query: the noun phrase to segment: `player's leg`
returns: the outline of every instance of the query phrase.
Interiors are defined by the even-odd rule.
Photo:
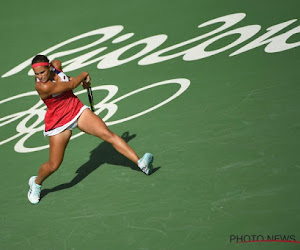
[[[109,142],[117,151],[135,163],[138,164],[138,159],[139,159],[137,155],[131,147],[120,137],[108,129],[108,128],[101,118],[100,118],[87,108],[81,115],[78,120],[78,128],[84,132],[98,137],[105,141]]]
[[[146,153],[140,160],[137,155],[129,145],[120,137],[109,130],[104,122],[96,115],[92,112],[90,110],[86,109],[81,115],[78,120],[78,128],[83,131],[87,133],[98,137],[112,144],[113,147],[119,152],[139,166],[140,169],[147,175],[151,174],[152,170],[152,166],[153,158],[152,154]]]
[[[38,175],[35,181],[37,185],[38,184],[41,185],[43,181],[47,178],[58,169],[63,160],[65,150],[70,138],[72,133],[71,130],[66,130],[56,135],[52,136],[49,137],[49,161],[45,162],[40,168]]]
[[[41,186],[44,180],[57,170],[63,160],[65,150],[71,136],[71,130],[66,130],[61,133],[54,136],[49,137],[49,161],[45,162],[40,168],[37,176],[32,176],[29,181],[30,188],[28,194],[28,198],[31,203],[35,204],[39,203],[40,198]]]

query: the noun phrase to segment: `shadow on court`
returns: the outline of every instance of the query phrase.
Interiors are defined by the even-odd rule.
[[[129,167],[133,170],[142,172],[135,164],[119,153],[107,142],[103,142],[92,151],[91,152],[90,159],[88,161],[78,168],[76,172],[77,174],[70,182],[61,184],[57,186],[50,189],[43,189],[41,192],[41,199],[50,193],[73,187],[102,165],[106,163],[116,165],[124,166]],[[125,132],[121,137],[122,137],[124,141],[128,142],[137,136],[134,134],[129,136],[129,132]],[[156,167],[158,168],[153,168],[152,174],[157,171],[161,167]]]

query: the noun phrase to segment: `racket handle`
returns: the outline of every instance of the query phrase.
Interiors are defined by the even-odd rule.
[[[90,105],[92,112],[96,111],[95,110],[94,108],[93,97],[92,88],[90,87],[88,88],[87,89],[88,97]]]

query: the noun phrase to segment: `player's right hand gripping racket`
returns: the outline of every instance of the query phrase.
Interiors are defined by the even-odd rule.
[[[93,98],[92,88],[90,87],[87,88],[88,97],[91,109],[92,113],[93,112],[95,111],[94,107]]]

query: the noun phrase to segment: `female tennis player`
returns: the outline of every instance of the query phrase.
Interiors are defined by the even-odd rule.
[[[72,134],[72,129],[77,127],[82,131],[88,134],[96,136],[109,143],[119,152],[136,164],[147,175],[151,174],[152,168],[153,157],[150,153],[146,153],[140,160],[137,155],[125,141],[117,135],[110,131],[102,120],[96,115],[73,94],[73,89],[80,85],[87,89],[90,85],[90,77],[88,72],[83,72],[79,75],[72,78],[67,76],[62,70],[61,62],[58,60],[53,60],[50,64],[47,57],[43,55],[36,55],[32,61],[32,68],[35,74],[35,87],[40,97],[44,102],[47,107],[47,111],[45,117],[45,126],[44,135],[49,137],[49,160],[42,165],[39,170],[37,176],[32,176],[29,180],[29,184],[30,188],[28,194],[29,201],[33,204],[39,203],[42,183],[59,168],[63,160],[65,150]]]

